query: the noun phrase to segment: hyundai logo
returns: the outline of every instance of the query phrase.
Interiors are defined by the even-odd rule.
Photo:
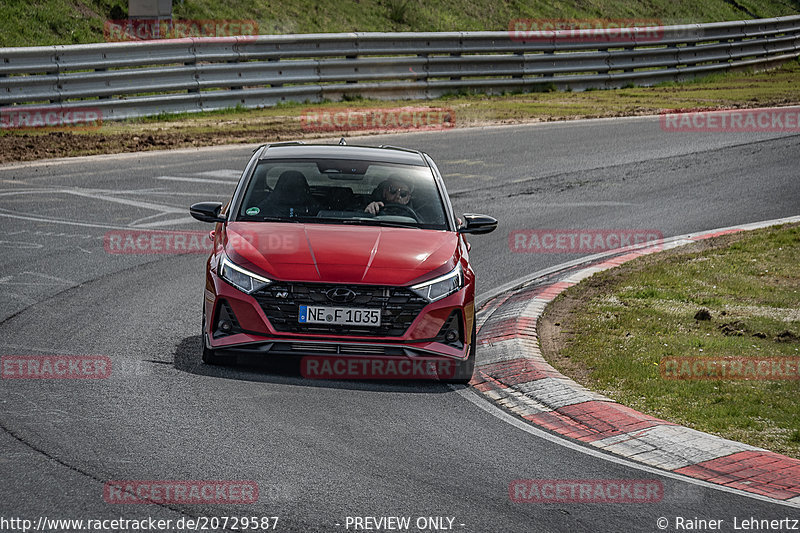
[[[338,303],[345,303],[353,301],[356,297],[357,293],[351,289],[339,287],[339,288],[328,289],[325,293],[326,296],[330,301]]]

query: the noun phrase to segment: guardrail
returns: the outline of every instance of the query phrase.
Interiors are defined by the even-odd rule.
[[[768,19],[659,27],[629,38],[619,38],[619,30],[589,30],[585,38],[561,31],[537,32],[535,39],[504,32],[386,33],[320,34],[177,39],[173,40],[16,48],[0,48],[0,106],[13,106],[14,111],[44,106],[68,111],[89,106],[101,111],[105,120],[160,114],[222,109],[240,106],[249,108],[271,106],[285,101],[316,102],[355,96],[386,99],[432,98],[466,89],[487,92],[548,88],[579,90],[653,84],[733,69],[768,68],[800,56],[800,15]]]

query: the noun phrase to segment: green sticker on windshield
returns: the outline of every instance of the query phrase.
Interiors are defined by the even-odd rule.
[[[260,209],[257,207],[251,207],[246,210],[246,214],[249,215],[256,215],[260,213]]]

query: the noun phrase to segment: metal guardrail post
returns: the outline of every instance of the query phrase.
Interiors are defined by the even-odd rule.
[[[267,61],[270,63],[276,63],[280,61],[280,58],[269,58]],[[284,85],[281,83],[272,83],[271,82],[270,87],[281,87]],[[279,76],[281,74],[280,70],[279,72]]]

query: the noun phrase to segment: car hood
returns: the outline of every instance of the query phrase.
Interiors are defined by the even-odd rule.
[[[229,258],[245,268],[250,268],[273,279],[290,281],[403,285],[427,280],[450,271],[457,264],[455,256],[458,246],[458,235],[454,232],[419,229],[292,223],[245,222],[227,223],[223,245]]]

